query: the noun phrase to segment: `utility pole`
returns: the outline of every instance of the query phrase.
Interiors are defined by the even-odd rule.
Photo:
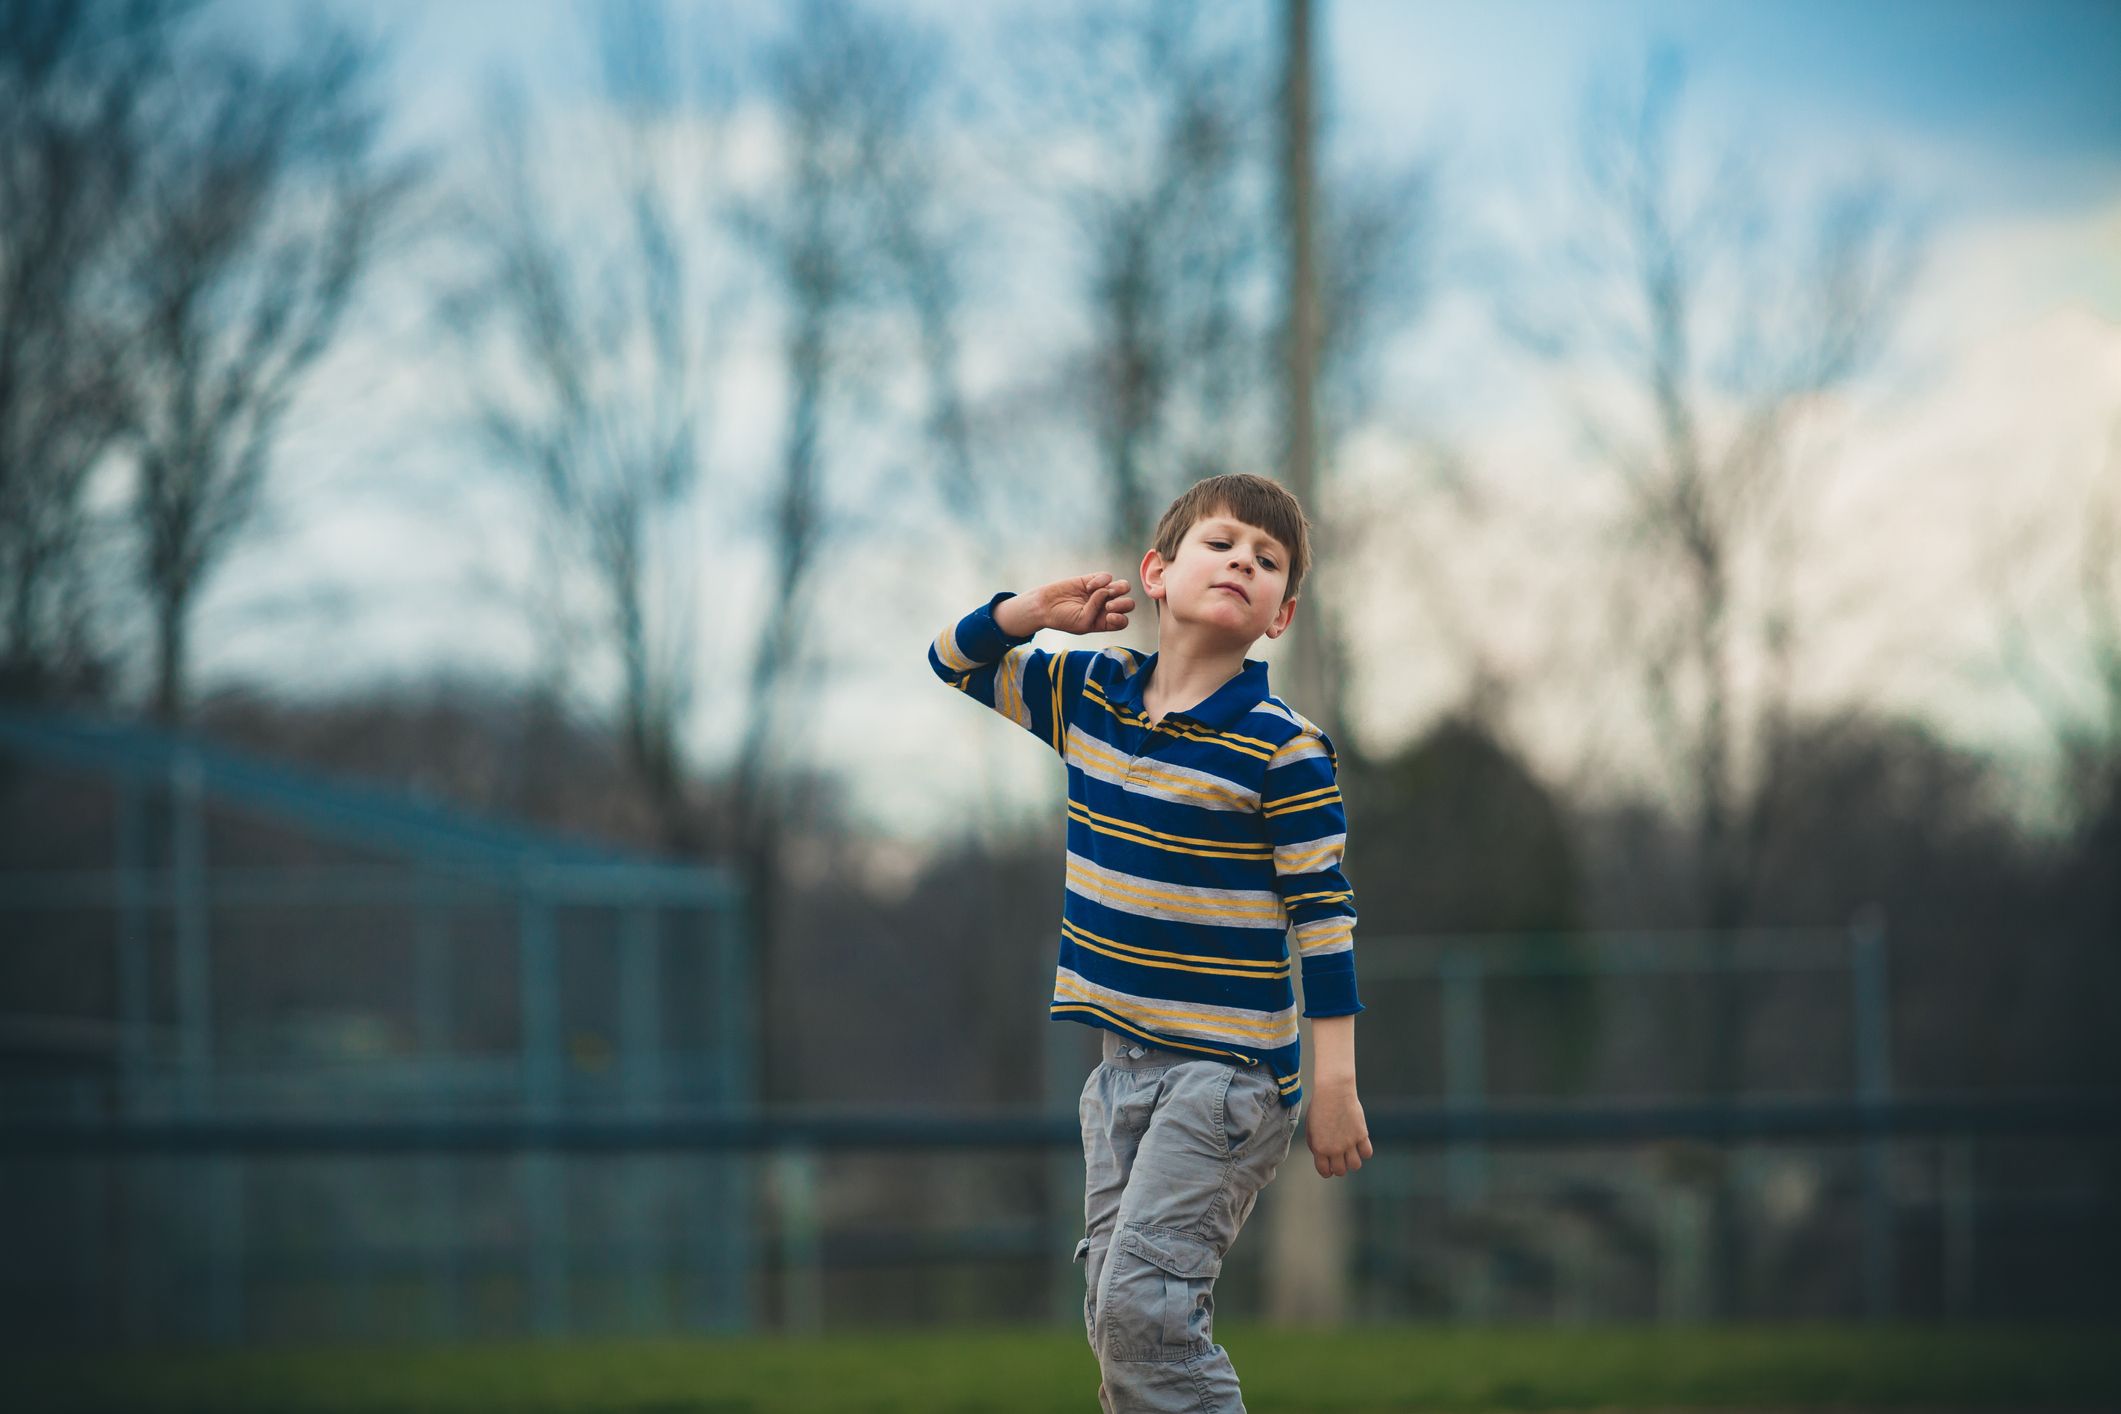
[[[1315,401],[1321,334],[1315,242],[1316,183],[1312,59],[1312,8],[1308,0],[1284,0],[1283,163],[1283,213],[1288,262],[1286,273],[1284,483],[1316,518],[1317,446]],[[1331,734],[1338,725],[1328,707],[1331,695],[1321,622],[1316,613],[1315,579],[1308,578],[1302,593],[1308,623],[1293,635],[1295,683],[1312,716]]]
[[[1284,482],[1315,519],[1317,505],[1315,392],[1321,335],[1314,225],[1316,201],[1312,67],[1312,7],[1308,0],[1284,0],[1283,159],[1283,209],[1287,244],[1286,419]],[[1276,1186],[1269,1240],[1269,1318],[1279,1324],[1338,1324],[1345,1318],[1350,1221],[1346,1183],[1319,1176],[1306,1143],[1294,1144]],[[1299,592],[1301,624],[1293,631],[1295,701],[1331,735],[1339,728],[1313,574]],[[1315,1055],[1309,1028],[1300,1024],[1306,1056]]]

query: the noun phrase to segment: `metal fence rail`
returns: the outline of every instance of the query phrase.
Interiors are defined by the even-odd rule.
[[[12,1159],[151,1155],[242,1156],[588,1153],[616,1154],[685,1151],[1076,1148],[1081,1136],[1074,1119],[1011,1106],[972,1112],[833,1110],[592,1117],[340,1118],[220,1118],[147,1121],[68,1118],[12,1119],[0,1125],[0,1154]],[[1509,1104],[1470,1109],[1428,1104],[1385,1104],[1365,1108],[1371,1138],[1378,1144],[1430,1145],[1472,1141],[1540,1146],[1635,1143],[1662,1140],[1738,1141],[1985,1136],[2121,1139],[2121,1090],[1862,1101],[1819,1100],[1602,1104]]]

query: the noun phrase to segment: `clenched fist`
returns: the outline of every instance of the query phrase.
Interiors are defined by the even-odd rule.
[[[1010,636],[1024,636],[1041,626],[1076,634],[1111,632],[1125,628],[1135,602],[1129,595],[1129,584],[1105,572],[1055,581],[1017,599],[1005,600],[996,610],[996,622]]]

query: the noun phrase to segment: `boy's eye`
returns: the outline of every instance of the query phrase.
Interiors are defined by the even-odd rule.
[[[1212,539],[1207,542],[1213,548],[1221,549],[1226,547],[1230,543],[1225,540]],[[1262,556],[1260,560],[1270,568],[1274,567],[1274,560],[1269,556]]]

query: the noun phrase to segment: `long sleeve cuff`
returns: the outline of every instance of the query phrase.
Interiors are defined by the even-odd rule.
[[[1029,642],[1034,635],[1012,636],[1002,631],[994,617],[994,610],[1003,601],[1016,595],[1016,591],[1001,591],[993,596],[986,604],[966,615],[954,630],[958,648],[973,661],[984,663],[999,660],[1008,649]]]
[[[929,656],[931,667],[945,681],[961,687],[975,670],[997,662],[1011,649],[1030,641],[1028,637],[1010,636],[1001,630],[994,617],[994,607],[1014,595],[1014,591],[1002,591],[940,633],[931,645]],[[987,694],[979,694],[988,705],[994,705]]]
[[[1356,1014],[1366,1009],[1358,996],[1356,976],[1352,963],[1352,953],[1346,951],[1318,958],[1315,965],[1307,959],[1303,967],[1304,1017],[1311,1019]]]

